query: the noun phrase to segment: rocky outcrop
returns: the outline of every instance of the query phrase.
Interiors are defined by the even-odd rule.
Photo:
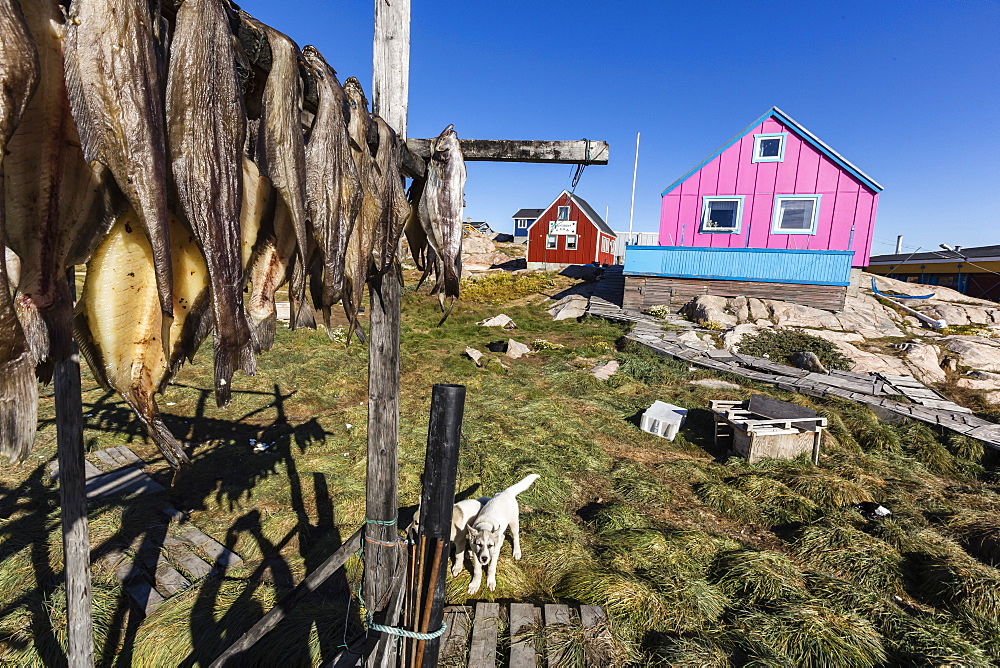
[[[1000,341],[977,336],[956,335],[943,337],[941,340],[947,350],[956,355],[959,367],[967,367],[980,371],[995,372],[1000,372]]]

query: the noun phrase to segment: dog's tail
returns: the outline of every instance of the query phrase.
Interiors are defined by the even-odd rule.
[[[534,481],[540,477],[538,474],[530,474],[519,482],[507,488],[505,491],[510,492],[512,495],[516,496],[525,491],[532,485]]]

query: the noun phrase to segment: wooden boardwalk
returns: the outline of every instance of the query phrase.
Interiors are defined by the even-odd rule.
[[[113,545],[94,560],[92,570],[98,573],[114,572],[136,607],[148,615],[165,600],[189,587],[193,582],[242,563],[240,557],[190,523],[186,523],[183,514],[157,494],[165,489],[144,472],[145,463],[126,446],[118,446],[91,453],[98,464],[86,460],[85,469],[87,499],[93,503],[105,501],[116,496],[134,495],[136,503],[155,503],[159,510],[158,520],[130,542]],[[58,477],[58,465],[54,461],[49,467],[51,476]]]
[[[663,322],[644,314],[623,310],[604,299],[594,297],[590,299],[589,314],[614,320],[632,322],[635,326],[628,338],[658,354],[680,360],[696,366],[734,374],[749,379],[772,384],[783,390],[818,397],[836,397],[867,405],[884,419],[914,419],[974,438],[991,448],[1000,450],[1000,425],[975,417],[968,408],[956,404],[911,376],[859,373],[833,370],[828,374],[818,374],[774,362],[768,359],[722,350],[702,350],[677,341],[678,332],[662,331]],[[912,403],[905,403],[891,397],[904,396]]]
[[[493,668],[498,665],[514,668],[534,668],[539,665],[552,667],[572,665],[560,652],[561,647],[547,647],[547,639],[564,638],[568,633],[585,640],[584,646],[590,656],[586,666],[606,666],[602,645],[608,642],[609,634],[606,614],[601,607],[581,605],[578,610],[564,604],[547,604],[540,606],[523,603],[506,604],[478,602],[473,606],[446,606],[444,621],[449,626],[442,639],[439,665],[443,667]]]

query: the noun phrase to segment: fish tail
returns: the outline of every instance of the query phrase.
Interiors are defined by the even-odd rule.
[[[173,469],[179,469],[189,466],[191,462],[181,443],[177,440],[162,421],[152,397],[131,397],[123,395],[143,424],[148,434],[169,464]]]
[[[249,339],[237,345],[227,344],[216,337],[214,353],[214,364],[215,394],[218,407],[223,408],[230,404],[232,378],[236,370],[240,369],[249,375],[254,375],[256,371],[256,362],[254,354],[254,342]]]
[[[259,346],[261,350],[265,351],[269,350],[273,345],[276,332],[276,311],[272,311],[262,318],[255,318],[251,315],[250,322]]]
[[[72,310],[68,302],[60,299],[47,308],[40,311],[39,315],[44,322],[48,335],[49,343],[49,358],[53,361],[60,361],[69,357],[72,353]]]
[[[452,263],[444,262],[444,292],[446,296],[458,298],[460,289],[460,269],[455,267]]]
[[[457,298],[453,298],[450,303],[446,311],[439,322],[437,326],[439,327],[443,325],[450,315],[453,309],[456,302],[457,302]],[[439,293],[439,298],[443,299],[443,298]]]
[[[15,309],[30,352],[36,364],[48,359],[50,347],[49,332],[47,325],[41,314],[37,303],[29,297],[21,295],[15,302]]]
[[[37,419],[38,397],[35,375],[35,361],[26,349],[22,354],[0,366],[0,452],[14,462],[21,462],[28,456],[34,442]]]

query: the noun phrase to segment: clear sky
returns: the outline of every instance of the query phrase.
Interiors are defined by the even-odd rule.
[[[610,142],[610,165],[587,167],[576,190],[618,230],[627,229],[636,132],[642,133],[635,201],[634,230],[657,230],[661,191],[772,106],[776,105],[885,187],[880,198],[873,253],[892,252],[897,234],[903,234],[906,249],[937,248],[939,243],[967,246],[1000,244],[1000,2],[993,0],[925,0],[865,2],[645,1],[548,0],[489,2],[412,0],[409,137],[430,137],[453,122],[460,137],[563,140],[589,138]],[[304,45],[316,44],[343,80],[353,75],[370,89],[374,4],[364,0],[245,0],[243,9]],[[488,221],[497,231],[511,231],[511,215],[520,207],[546,207],[571,180],[572,166],[469,162],[465,216]]]

